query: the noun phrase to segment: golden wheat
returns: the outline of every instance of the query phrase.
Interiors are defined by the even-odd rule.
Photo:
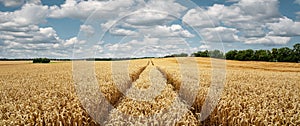
[[[190,92],[186,90],[179,91],[182,85],[181,71],[177,60],[173,58],[167,58],[169,59],[133,60],[129,62],[128,76],[124,76],[121,68],[116,68],[112,69],[112,62],[96,62],[95,66],[96,74],[100,89],[106,100],[114,106],[108,113],[106,122],[101,122],[110,125],[143,125],[147,124],[152,125],[300,125],[300,64],[290,63],[241,62],[239,61],[227,61],[226,78],[225,87],[217,106],[208,118],[202,122],[198,121],[202,107],[206,98],[212,80],[211,63],[209,58],[197,58],[199,73],[199,88],[196,98],[191,107],[185,101],[188,97]],[[82,105],[76,93],[72,76],[72,62],[58,62],[50,64],[33,64],[29,62],[0,62],[0,125],[100,125],[93,119]],[[162,88],[160,93],[147,94],[146,91],[160,90],[157,88]],[[192,86],[185,85],[186,89],[194,90]],[[190,76],[191,80],[198,80]],[[171,120],[178,117],[181,117],[177,120]],[[187,65],[190,60],[186,60]]]

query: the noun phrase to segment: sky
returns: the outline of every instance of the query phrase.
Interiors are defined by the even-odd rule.
[[[59,58],[79,58],[108,57],[112,58],[121,57],[130,57],[163,56],[176,53],[191,53],[203,50],[212,50],[217,49],[225,52],[229,50],[258,49],[268,49],[286,47],[292,48],[295,43],[300,43],[300,0],[191,0],[92,0],[0,0],[0,58],[34,58],[38,57]]]

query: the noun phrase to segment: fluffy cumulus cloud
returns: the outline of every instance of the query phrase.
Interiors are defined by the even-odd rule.
[[[81,45],[86,43],[86,41],[82,40],[78,40],[77,37],[72,37],[74,38],[71,38],[67,40],[62,44],[65,46],[70,46],[70,45],[74,46],[74,44],[78,44]]]
[[[22,5],[26,3],[31,4],[41,4],[41,1],[39,0],[0,0],[0,4],[1,3],[6,7],[17,7]]]
[[[175,17],[181,17],[182,12],[186,10],[188,8],[176,2],[176,0],[163,0],[165,1],[159,0],[151,0],[147,2],[147,4],[144,9],[145,10],[153,11],[161,13],[166,13],[166,12],[172,16]]]
[[[27,57],[38,55],[43,55],[38,53],[39,50],[48,50],[58,43],[63,42],[59,38],[55,30],[51,27],[41,28],[37,25],[46,22],[45,18],[47,17],[48,11],[48,7],[40,5],[40,1],[28,1],[20,9],[13,12],[0,12],[0,18],[1,16],[0,25],[0,38],[3,42],[5,46],[1,47],[6,51],[1,55],[8,55]]]
[[[139,40],[135,39],[130,41],[117,43],[108,43],[103,45],[103,53],[102,53],[97,56],[101,57],[105,57],[108,53],[112,57],[136,57],[155,56],[164,56],[168,54],[180,53],[185,52],[192,52],[197,50],[190,51],[194,48],[190,47],[189,46],[185,40],[184,39],[178,40],[178,38],[159,38],[150,36],[146,36],[141,40]]]
[[[6,28],[10,27],[13,28],[24,27],[28,25],[34,24],[38,24],[46,21],[45,19],[47,16],[48,11],[48,7],[34,4],[25,4],[21,9],[13,12],[0,12],[0,16],[2,20],[0,20],[0,28]]]
[[[278,10],[278,1],[274,0],[268,0],[268,2],[258,0],[250,1],[246,0],[242,0],[230,6],[227,6],[219,4],[215,4],[204,9],[202,8],[198,8],[190,10],[189,11],[184,17],[183,20],[191,25],[196,26],[209,27],[213,25],[207,25],[212,23],[217,26],[221,23],[230,26],[234,26],[243,29],[245,29],[252,28],[248,26],[258,26],[262,25],[261,24],[275,20],[278,17],[280,17],[280,14]],[[200,21],[198,22],[194,21],[196,20]],[[247,26],[243,26],[246,24]]]
[[[142,10],[144,11],[139,11],[132,14],[127,17],[126,16],[125,22],[132,25],[143,26],[154,25],[159,24],[163,24],[171,20],[174,20],[174,18],[167,14],[159,12],[152,12],[146,11]]]
[[[140,29],[140,31],[141,33],[149,35],[153,37],[168,37],[191,38],[195,36],[196,35],[191,34],[188,30],[183,29],[181,25],[175,24],[174,24],[170,26],[163,25],[163,26],[160,25],[145,29]]]
[[[6,7],[17,7],[22,5],[26,3],[35,4],[41,4],[41,1],[39,0],[0,0],[0,4],[1,3]]]
[[[272,23],[268,23],[267,25],[270,30],[271,30],[270,35],[283,36],[290,37],[295,36],[299,36],[300,34],[300,22],[295,22],[292,20],[286,17],[284,17],[279,19],[279,22]]]
[[[212,16],[208,16],[208,15],[204,9],[200,8],[195,8],[197,9],[192,9],[187,12],[184,16],[183,19],[184,23],[186,23],[195,27],[214,27],[219,25],[219,22],[217,18],[215,17],[219,14],[217,12],[216,15]]]
[[[219,37],[225,42],[234,42],[238,41],[243,42],[249,44],[286,44],[291,38],[289,37],[298,36],[299,34],[299,23],[281,15],[279,11],[279,1],[275,0],[269,0],[265,1],[257,0],[229,0],[226,2],[235,2],[231,5],[227,6],[219,4],[215,4],[211,6],[204,8],[197,8],[189,10],[183,17],[183,21],[189,24],[198,29],[201,29],[203,37],[207,39],[207,41],[214,41]]]
[[[64,17],[71,18],[84,20],[87,19],[92,13],[96,12],[100,17],[98,18],[104,18],[108,19],[118,15],[123,12],[127,12],[128,8],[132,7],[134,4],[138,2],[138,0],[137,1],[133,0],[111,1],[80,1],[80,2],[76,0],[65,0],[67,1],[63,4],[59,6],[51,6],[50,9],[50,15],[48,15],[52,18],[66,18]]]
[[[12,34],[28,34],[28,33],[37,31],[39,29],[37,25],[41,23],[42,23],[46,22],[45,18],[47,17],[48,9],[48,7],[47,6],[43,6],[30,3],[27,4],[26,4],[19,10],[17,10],[13,12],[0,12],[0,19],[1,17],[0,24],[0,31],[3,32],[15,32]]]
[[[201,34],[205,41],[212,42],[221,42],[219,41],[226,42],[236,42],[240,41],[238,36],[236,35],[238,31],[238,30],[231,28],[221,27],[217,27],[215,28],[206,28],[201,30]]]
[[[115,58],[126,57],[139,57],[156,56],[160,57],[164,56],[168,54],[172,54],[186,52],[191,52],[187,46],[177,45],[162,45],[158,44],[146,45],[143,46],[139,45],[133,45],[130,43],[124,43],[120,44],[115,44],[107,45],[103,48],[110,50],[109,51],[105,51],[105,53],[97,55],[100,57],[104,57],[108,54],[110,54],[110,56]],[[139,43],[143,43],[141,40]]]
[[[282,45],[287,44],[290,40],[292,38],[288,37],[272,36],[267,35],[267,36],[259,38],[247,38],[245,41],[245,43],[250,44],[264,44],[271,45],[278,44]]]
[[[282,44],[286,44],[295,36],[300,36],[300,22],[291,19],[282,15],[279,11],[279,0],[226,0],[230,5],[215,4],[205,7],[191,8],[184,6],[175,0],[148,0],[150,1],[139,0],[66,0],[63,4],[50,6],[42,5],[40,0],[0,0],[0,3],[7,7],[20,7],[14,11],[0,12],[0,45],[1,53],[0,57],[8,57],[12,56],[25,57],[54,56],[52,57],[70,57],[72,53],[72,48],[74,44],[83,45],[89,43],[74,36],[64,39],[60,38],[58,32],[52,27],[46,25],[49,18],[54,19],[69,18],[82,21],[81,24],[94,12],[96,21],[101,19],[97,27],[101,27],[101,29],[108,29],[108,33],[112,36],[112,40],[120,38],[125,40],[120,43],[114,43],[99,45],[93,47],[105,56],[117,56],[115,52],[119,52],[119,56],[124,56],[128,52],[134,54],[138,50],[144,55],[151,53],[159,55],[169,52],[175,53],[183,51],[194,50],[194,51],[206,48],[212,48],[214,44],[203,45],[195,47],[189,47],[187,40],[192,40],[197,37],[192,29],[198,30],[202,38],[208,43],[213,43],[221,41],[228,43],[238,42],[248,44],[263,44],[267,45]],[[87,38],[95,35],[98,31],[94,26],[87,24],[78,26],[80,30]],[[85,52],[84,46],[78,48],[77,52]],[[293,2],[300,4],[299,0]],[[178,18],[182,18],[182,22],[179,21]],[[299,16],[300,18],[300,13],[296,12]]]
[[[40,27],[40,24],[44,24],[47,23],[47,18],[67,18],[78,19],[83,21],[89,17],[93,13],[99,16],[98,19],[105,19],[101,26],[109,28],[115,21],[117,17],[127,16],[124,23],[125,23],[129,26],[134,27],[153,25],[174,20],[173,16],[180,16],[182,12],[187,9],[185,7],[175,2],[174,0],[162,1],[153,0],[148,2],[148,5],[145,5],[145,1],[141,0],[104,1],[99,1],[93,0],[87,1],[67,0],[60,6],[55,5],[53,6],[42,5],[40,0],[21,0],[17,1],[1,0],[0,2],[7,7],[11,7],[22,6],[19,10],[8,12],[0,12],[0,45],[3,52],[4,48],[6,53],[1,53],[1,57],[10,57],[9,54],[22,57],[21,53],[26,51],[27,57],[45,55],[43,52],[57,56],[67,56],[69,51],[71,51],[71,47],[75,44],[82,44],[86,42],[82,41],[79,41],[77,37],[72,37],[65,40],[61,39],[53,27]],[[168,34],[168,36],[175,36],[192,37],[193,35],[180,27],[176,26],[166,27],[168,26],[156,27],[163,32]],[[116,28],[118,27],[108,30],[113,35],[119,35],[124,36],[133,35],[137,35],[136,31],[125,28]],[[81,25],[80,29],[87,37],[91,36],[95,33],[95,29],[89,25]],[[149,37],[144,39],[146,41],[150,41],[158,39],[158,38],[149,39]],[[124,45],[117,46],[115,45],[110,48],[111,49],[119,47],[124,47]],[[172,16],[164,14],[171,10],[172,12]],[[155,11],[159,13],[152,13],[148,11]],[[137,11],[135,11],[138,8],[144,8]],[[136,14],[127,15],[133,12]]]
[[[122,11],[117,15],[122,18],[119,20],[124,20],[124,24],[128,27],[138,28],[150,26],[166,24],[180,18],[187,9],[186,7],[178,3],[174,0],[167,0],[163,1],[159,0],[150,0],[146,2],[148,3],[142,2],[137,0],[136,2],[135,0],[136,7],[127,7],[127,9]],[[109,21],[106,25],[105,23],[102,25],[106,26],[116,21]],[[112,16],[111,14],[110,17]]]
[[[138,33],[134,31],[126,29],[118,28],[113,28],[108,31],[113,35],[128,36],[133,36],[138,35]]]
[[[1,31],[0,39],[2,39],[4,43],[4,47],[7,52],[5,53],[8,55],[12,55],[17,56],[27,54],[25,57],[28,57],[42,55],[42,53],[49,53],[48,51],[52,50],[51,49],[59,47],[59,45],[63,43],[64,41],[59,38],[56,32],[53,28],[50,27],[42,28],[33,27],[31,30],[30,28],[28,32],[19,32]],[[27,51],[27,53],[22,54],[22,51]]]
[[[202,45],[198,48],[202,51],[207,50],[211,48],[211,46],[209,45]]]
[[[113,52],[118,51],[123,52],[119,54],[121,54],[127,52],[131,52],[136,51],[136,50],[145,46],[152,45],[152,46],[154,45],[158,45],[160,40],[158,38],[148,37],[150,36],[146,36],[142,39],[144,40],[132,40],[128,42],[120,43],[113,43],[115,44],[109,43],[105,44],[104,46],[108,51]],[[117,53],[116,55],[118,55]]]
[[[157,52],[157,55],[163,56],[169,52],[175,52],[176,48],[182,51],[183,50],[179,48],[182,44],[186,45],[185,39],[196,37],[190,31],[183,27],[179,24],[171,23],[184,15],[187,8],[173,0],[162,1],[158,0],[149,0],[146,5],[135,11],[129,12],[124,17],[119,20],[109,20],[101,24],[101,28],[105,29],[109,28],[109,33],[112,35],[120,36],[131,39],[127,40],[119,40],[123,43],[111,44],[107,44],[102,48],[107,49],[107,54],[112,54],[109,56],[120,57],[127,53],[135,54],[136,51],[142,49],[143,54],[147,54],[151,53],[153,55]],[[158,51],[159,50],[165,50],[164,53]],[[182,47],[188,47],[187,45]]]
[[[80,27],[80,31],[81,31],[88,37],[94,35],[95,31],[95,29],[90,25],[81,25]]]

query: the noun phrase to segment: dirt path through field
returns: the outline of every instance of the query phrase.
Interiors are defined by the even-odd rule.
[[[149,61],[147,67],[143,69],[141,73],[139,73],[138,77],[132,84],[130,88],[126,90],[125,97],[121,98],[116,108],[110,111],[109,120],[104,124],[109,125],[168,125],[185,124],[185,122],[189,122],[189,124],[197,125],[197,120],[189,109],[189,106],[183,102],[176,92],[174,91],[174,87],[170,84],[167,83],[167,79],[164,73],[163,73],[156,67],[152,61]]]

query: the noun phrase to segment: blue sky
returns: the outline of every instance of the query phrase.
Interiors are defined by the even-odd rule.
[[[26,58],[43,57],[56,58],[89,57],[127,57],[160,56],[182,52],[191,53],[200,50],[207,50],[218,49],[226,51],[234,49],[268,49],[286,47],[291,47],[296,43],[300,43],[300,0],[194,0],[190,1],[184,0],[113,0],[91,0],[87,1],[73,0],[17,0],[13,1],[9,0],[0,0],[0,58]]]

